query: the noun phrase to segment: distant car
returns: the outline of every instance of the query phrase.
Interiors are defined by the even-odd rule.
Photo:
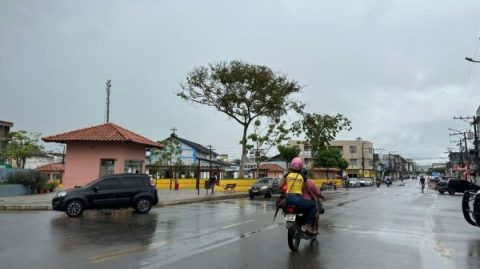
[[[374,185],[374,181],[371,179],[367,178],[366,180],[365,178],[365,186],[373,186]]]
[[[447,192],[451,195],[453,195],[457,192],[459,192],[463,193],[468,190],[476,191],[480,190],[480,186],[477,185],[472,183],[465,180],[457,179],[441,179],[437,184],[438,189],[439,193],[443,194],[443,193]],[[445,183],[446,180],[446,185]]]
[[[356,178],[350,178],[348,179],[349,183],[349,187],[360,187],[360,181]]]
[[[97,179],[82,187],[77,187],[58,192],[56,196],[52,199],[52,206],[54,210],[66,212],[69,217],[77,217],[81,215],[85,209],[109,209],[133,207],[139,213],[145,214],[149,212],[153,205],[158,204],[158,193],[154,184],[149,175],[145,174],[114,174]]]
[[[368,178],[360,178],[358,179],[360,186],[364,187],[367,186],[373,186],[373,180]]]
[[[252,200],[255,196],[263,195],[266,199],[267,198],[271,197],[273,193],[274,194],[281,193],[281,189],[279,184],[281,180],[277,178],[273,178],[263,177],[264,178],[260,178],[254,183],[249,187],[249,195]]]

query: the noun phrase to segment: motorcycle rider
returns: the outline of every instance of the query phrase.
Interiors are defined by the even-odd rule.
[[[313,230],[316,231],[318,230],[319,215],[324,213],[324,208],[322,204],[319,199],[322,199],[324,202],[326,199],[318,188],[313,181],[305,177],[305,182],[302,188],[302,197],[307,200],[311,200],[315,202],[316,206],[316,212],[314,220]]]
[[[304,176],[301,174],[304,165],[303,161],[300,157],[296,157],[291,161],[290,168],[290,172],[286,174],[280,183],[281,188],[284,190],[287,196],[287,204],[293,205],[302,208],[306,213],[306,223],[303,225],[302,230],[308,233],[313,234],[317,233],[315,232],[312,227],[317,209],[316,208],[316,203],[311,200],[304,199],[302,195],[302,190],[305,180]]]

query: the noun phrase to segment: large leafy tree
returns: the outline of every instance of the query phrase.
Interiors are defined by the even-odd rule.
[[[180,89],[177,93],[179,97],[188,102],[196,103],[212,107],[238,122],[243,128],[242,137],[240,142],[242,149],[239,175],[243,178],[245,161],[248,150],[247,139],[248,141],[249,128],[256,119],[261,117],[272,118],[279,118],[290,110],[302,111],[304,104],[292,99],[292,95],[299,92],[301,87],[296,81],[288,79],[285,75],[277,74],[266,66],[254,65],[239,61],[229,61],[194,68],[188,75],[185,82],[181,84]]]
[[[40,139],[40,133],[29,133],[23,130],[19,130],[21,131],[11,132],[10,134],[6,148],[3,155],[6,158],[15,161],[18,167],[23,168],[25,167],[25,163],[27,158],[33,156],[33,154],[37,153],[43,150],[42,146],[38,144]]]
[[[332,148],[325,148],[320,150],[319,150],[314,157],[313,161],[315,167],[322,167],[327,169],[327,178],[329,178],[329,173],[328,173],[330,168],[338,168],[342,170],[346,169],[348,167],[348,163],[343,157],[341,153],[338,149]]]
[[[309,113],[303,113],[303,119],[294,122],[291,128],[294,134],[299,135],[304,135],[306,144],[312,145],[312,158],[315,159],[317,152],[326,149],[330,141],[334,140],[337,134],[341,131],[345,130],[350,131],[351,129],[351,122],[341,114],[337,114],[333,116],[327,114]]]
[[[294,146],[282,145],[278,145],[277,148],[281,157],[285,159],[286,163],[286,167],[288,168],[288,164],[292,161],[292,159],[298,156],[300,152],[301,151],[299,147]]]

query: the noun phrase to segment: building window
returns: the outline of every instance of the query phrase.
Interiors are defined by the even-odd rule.
[[[350,159],[350,164],[353,165],[357,165],[357,159]]]
[[[100,177],[114,174],[114,168],[115,160],[113,159],[101,159],[100,168]]]
[[[142,161],[132,160],[126,160],[125,162],[124,169],[124,173],[141,173],[142,171]]]
[[[352,153],[352,154],[357,152],[357,150],[356,146],[350,146],[350,153]]]

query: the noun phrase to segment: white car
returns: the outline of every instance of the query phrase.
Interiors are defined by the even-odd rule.
[[[349,178],[348,180],[350,188],[351,187],[360,187],[360,181],[356,178]]]
[[[359,178],[361,185],[362,186],[373,186],[374,184],[372,179],[368,178],[361,178],[360,180]]]

